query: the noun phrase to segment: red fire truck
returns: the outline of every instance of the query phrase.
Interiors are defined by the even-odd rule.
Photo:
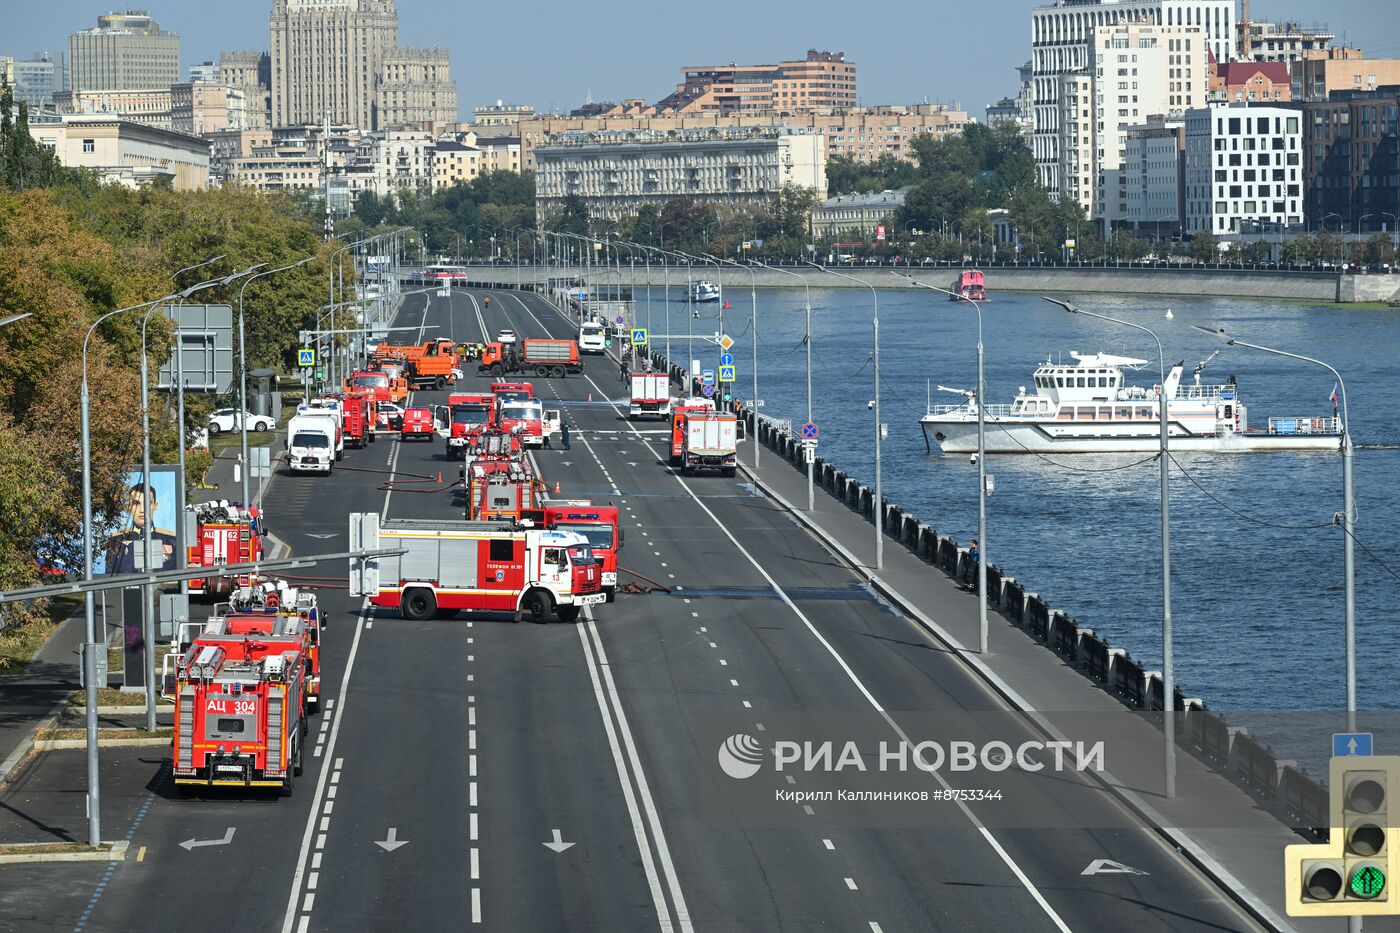
[[[188,505],[187,509],[194,523],[193,536],[195,543],[187,548],[187,566],[216,568],[221,565],[253,562],[263,558],[263,532],[259,510],[222,500]],[[188,593],[197,596],[216,596],[229,593],[238,584],[246,581],[246,576],[236,581],[228,577],[212,576],[190,579]]]
[[[528,400],[534,397],[532,384],[527,382],[499,382],[490,384],[490,391],[496,399],[498,404],[503,401]]]
[[[542,401],[527,399],[509,401],[499,400],[496,417],[498,423],[503,431],[519,434],[521,445],[531,447],[540,447],[544,446],[548,436],[545,413]]]
[[[205,633],[211,632],[210,626],[220,625],[219,631],[237,635],[297,636],[301,639],[305,695],[308,707],[320,708],[321,671],[320,665],[321,620],[316,593],[288,587],[280,582],[275,590],[268,589],[269,584],[239,588],[233,593],[227,606],[205,626]]]
[[[342,395],[342,420],[346,444],[361,448],[375,441],[377,415],[376,402],[372,397],[372,390],[359,389]]]
[[[424,407],[412,407],[404,410],[400,430],[400,438],[405,441],[411,438],[425,440],[432,442],[435,437],[434,419],[432,409]]]
[[[601,584],[608,601],[614,601],[618,574],[618,552],[623,543],[619,509],[612,505],[596,505],[586,500],[551,500],[543,508],[527,512],[522,516],[547,529],[574,532],[582,535],[588,540],[594,556],[601,566]]]
[[[469,464],[465,472],[466,502],[465,518],[472,521],[519,520],[527,511],[539,508],[543,501],[544,487],[527,460],[483,457]]]
[[[473,437],[482,435],[493,427],[495,402],[494,396],[477,394],[451,394],[448,401],[451,418],[450,434],[447,440],[447,454],[449,459],[463,459]]]
[[[174,779],[179,792],[186,795],[198,787],[278,787],[285,796],[291,793],[295,777],[301,773],[303,742],[306,732],[303,639],[298,635],[242,635],[202,631],[179,658],[173,687],[175,708],[172,749]]]
[[[685,417],[690,412],[711,412],[715,410],[713,400],[693,397],[688,399],[678,399],[672,407],[671,416],[672,432],[670,450],[670,461],[672,465],[681,466],[685,439]]]
[[[450,618],[460,611],[513,613],[516,621],[528,614],[535,622],[546,622],[552,613],[565,622],[576,621],[583,607],[604,603],[599,567],[584,536],[571,532],[519,527],[510,523],[396,519],[380,522],[378,514],[350,514],[350,538],[355,547],[370,550],[403,550],[403,555],[352,560],[350,568],[350,596],[367,596],[376,607],[397,607],[404,618],[419,621],[434,617]]]

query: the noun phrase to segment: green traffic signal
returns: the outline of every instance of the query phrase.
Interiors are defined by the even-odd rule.
[[[1350,891],[1354,896],[1369,899],[1377,897],[1384,891],[1386,881],[1384,872],[1378,865],[1364,865],[1352,873],[1349,884]]]

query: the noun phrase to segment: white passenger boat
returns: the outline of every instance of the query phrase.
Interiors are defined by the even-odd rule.
[[[720,300],[720,290],[714,283],[703,280],[696,283],[691,290],[691,299],[692,303],[714,302]]]
[[[1157,451],[1160,444],[1160,387],[1126,386],[1123,371],[1141,369],[1148,361],[1110,355],[1072,353],[1075,365],[1058,364],[1048,359],[1035,370],[1033,392],[1022,387],[1011,405],[987,405],[985,412],[985,448],[988,453],[1108,453]],[[1199,376],[1204,364],[1196,367],[1194,384],[1182,384],[1183,362],[1172,367],[1166,382],[1170,449],[1186,451],[1237,452],[1276,450],[1340,449],[1341,421],[1336,417],[1270,417],[1266,429],[1251,428],[1233,376],[1224,385],[1201,385]],[[968,397],[962,405],[930,406],[921,423],[927,444],[932,438],[946,454],[977,452],[977,400],[973,393],[950,389]]]

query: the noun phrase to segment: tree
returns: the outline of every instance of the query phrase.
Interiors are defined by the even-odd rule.
[[[582,198],[575,194],[565,196],[557,229],[561,232],[571,233],[576,235],[585,236],[589,235],[589,228],[591,219],[586,205]]]
[[[12,88],[4,81],[0,79],[0,184],[19,190],[52,186],[65,178],[65,174],[54,152],[40,145],[32,136],[29,129],[27,105],[21,103],[16,107]]]
[[[1220,258],[1219,244],[1214,234],[1209,231],[1203,231],[1196,234],[1191,241],[1189,248],[1189,253],[1194,260],[1201,262],[1218,262]]]

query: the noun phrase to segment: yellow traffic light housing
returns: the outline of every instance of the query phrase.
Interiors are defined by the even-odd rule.
[[[1392,896],[1388,879],[1396,874],[1400,843],[1393,847],[1388,842],[1400,829],[1400,802],[1390,807],[1391,790],[1400,795],[1400,756],[1346,756],[1331,758],[1329,797],[1329,839],[1328,843],[1290,845],[1285,848],[1286,912],[1291,916],[1350,916],[1400,914],[1400,896]]]

